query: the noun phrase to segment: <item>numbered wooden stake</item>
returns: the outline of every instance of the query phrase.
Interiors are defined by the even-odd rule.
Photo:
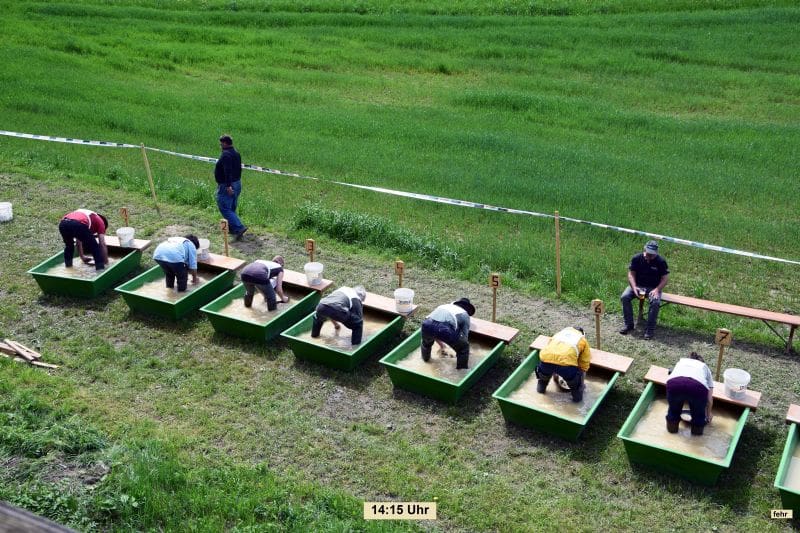
[[[129,227],[129,217],[128,208],[126,207],[121,207],[119,211],[121,216],[123,217],[124,225],[125,227]]]
[[[227,219],[222,219],[220,222],[220,227],[223,234],[224,244],[224,252],[225,256],[229,256],[229,251],[228,232],[229,228]]]
[[[305,248],[306,250],[309,255],[310,262],[314,262],[314,256],[316,248],[314,239],[306,239],[305,244]]]
[[[404,271],[404,262],[401,260],[395,260],[395,272],[398,276],[398,288],[402,288],[403,279]]]
[[[560,246],[560,226],[559,213],[556,209],[555,214],[555,246],[556,268],[556,293],[558,298],[560,298],[561,292],[561,269]]]
[[[496,313],[497,291],[498,287],[501,285],[500,276],[498,273],[492,273],[489,277],[489,285],[492,289],[493,293],[492,314],[492,322],[496,322]]]
[[[604,314],[604,302],[598,299],[594,299],[591,303],[591,309],[594,314],[595,318],[596,332],[596,346],[598,350],[601,349],[601,340],[600,323],[602,314]]]
[[[157,213],[161,215],[155,190],[154,183],[150,166],[146,151],[144,144],[141,144],[141,148],[144,162],[147,174],[152,195]]]
[[[722,363],[725,347],[731,345],[732,335],[729,329],[719,328],[716,332],[715,341],[720,347],[717,364],[715,380],[719,381]]]

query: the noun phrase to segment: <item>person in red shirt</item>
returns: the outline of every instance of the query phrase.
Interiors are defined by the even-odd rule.
[[[75,249],[75,244],[77,240],[78,253],[82,261],[87,264],[92,264],[92,258],[97,271],[103,270],[108,262],[108,254],[105,240],[105,236],[108,226],[108,221],[105,217],[87,209],[79,209],[64,216],[59,225],[59,231],[64,242],[64,262],[66,267],[72,267]],[[87,251],[92,257],[86,255]]]

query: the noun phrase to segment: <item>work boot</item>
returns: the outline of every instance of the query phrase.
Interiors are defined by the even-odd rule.
[[[538,393],[540,393],[544,394],[546,391],[546,389],[550,380],[549,379],[538,379],[537,382],[537,387],[536,389]]]
[[[619,334],[624,335],[626,335],[634,330],[634,327],[625,325],[627,326],[625,326],[619,330]]]
[[[679,430],[679,421],[671,421],[667,420],[666,424],[667,428],[668,433],[677,433]]]
[[[703,435],[704,430],[704,426],[691,425],[691,434],[697,436]]]
[[[254,298],[255,292],[251,293],[246,293],[244,297],[244,306],[249,309],[252,305],[252,303]]]

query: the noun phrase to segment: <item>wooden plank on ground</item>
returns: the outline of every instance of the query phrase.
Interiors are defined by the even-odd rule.
[[[722,303],[690,297],[669,293],[662,293],[661,301],[678,304],[705,310],[724,313],[756,319],[771,321],[789,325],[800,326],[800,315],[792,315],[785,313],[781,313],[735,305]]]
[[[795,404],[790,404],[787,412],[786,419],[786,423],[793,423],[800,424],[800,406]]]
[[[730,397],[725,394],[724,384],[719,382],[714,381],[714,386],[713,397],[715,401],[746,407],[756,410],[761,398],[761,393],[747,388],[744,398],[736,399]],[[664,386],[669,376],[668,369],[653,365],[648,371],[644,379]]]
[[[30,351],[13,341],[8,339],[4,339],[4,343],[14,349],[16,354],[22,357],[28,361],[32,361],[37,359],[32,355],[31,355]]]
[[[509,344],[519,333],[518,329],[489,321],[472,317],[470,318],[470,331],[478,334],[499,340]]]
[[[208,258],[204,259],[197,258],[198,265],[206,265],[235,271],[241,268],[245,265],[246,261],[244,260],[217,254],[209,253]]]
[[[314,285],[309,285],[305,273],[289,270],[284,268],[284,274],[283,283],[303,288],[312,289],[321,292],[323,292],[333,285],[333,281],[326,279],[322,279],[320,284]]]
[[[143,251],[151,245],[152,241],[148,240],[134,239],[133,246],[125,247],[120,246],[120,242],[118,237],[110,235],[106,235],[105,240],[107,247],[112,247],[119,248],[124,250],[133,249],[137,249]]]
[[[17,353],[15,349],[9,345],[5,344],[4,342],[0,342],[0,352],[10,355],[16,355],[16,352]]]
[[[384,312],[402,316],[409,316],[413,314],[419,306],[413,305],[409,312],[401,313],[397,311],[395,299],[372,293],[367,292],[363,305],[366,308],[370,308]]]
[[[10,355],[3,353],[1,355],[7,358],[12,359],[17,362],[21,362],[29,364],[34,366],[51,369],[55,369],[59,368],[59,366],[35,360],[31,361],[26,360],[21,357],[13,357]]]
[[[632,358],[594,348],[591,348],[591,366],[595,366],[607,369],[615,372],[626,373],[629,369],[633,362]],[[530,344],[530,349],[540,350],[547,346],[551,337],[540,335]]]

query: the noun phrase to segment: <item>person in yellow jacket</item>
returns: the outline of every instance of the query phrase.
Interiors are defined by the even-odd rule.
[[[585,337],[583,329],[579,327],[567,327],[555,334],[551,339],[546,347],[541,350],[539,356],[540,362],[536,369],[537,383],[537,392],[544,394],[551,377],[555,374],[563,378],[569,388],[574,402],[581,402],[583,398],[584,386],[584,376],[590,365],[590,346]]]

